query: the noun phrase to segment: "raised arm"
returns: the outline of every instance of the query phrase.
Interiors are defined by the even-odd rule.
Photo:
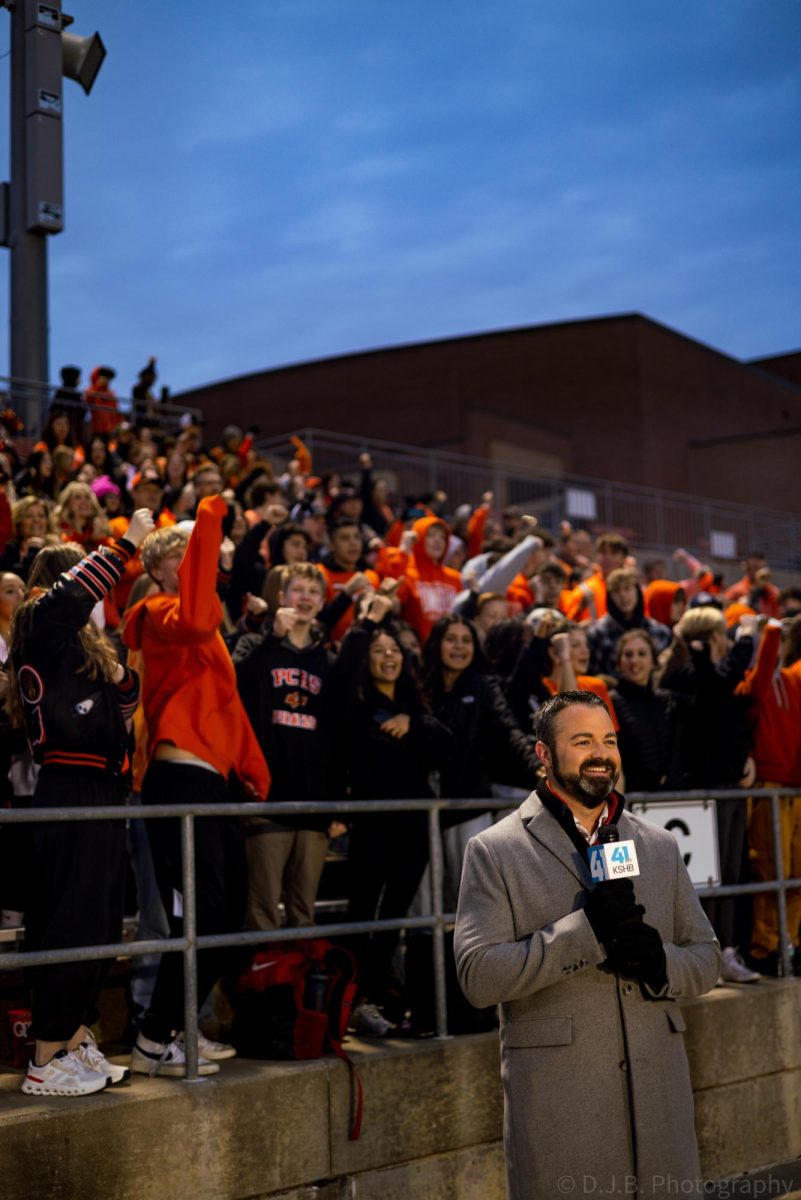
[[[208,634],[218,629],[222,619],[222,607],[216,591],[218,562],[222,537],[222,522],[227,513],[227,503],[220,495],[200,499],[196,521],[178,570],[179,584],[179,602],[177,623],[185,633]]]

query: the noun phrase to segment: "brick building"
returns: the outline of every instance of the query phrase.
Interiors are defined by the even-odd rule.
[[[257,424],[265,437],[308,426],[471,454],[531,469],[546,469],[801,513],[801,492],[796,483],[801,456],[801,352],[747,362],[728,356],[637,313],[528,327],[361,352],[269,370],[216,383],[175,398],[203,410],[211,439],[228,423]]]

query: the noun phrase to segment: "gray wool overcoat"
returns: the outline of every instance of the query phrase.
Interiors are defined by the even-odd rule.
[[[517,811],[467,843],[454,943],[459,981],[468,999],[478,1007],[501,1004],[501,1066],[505,1100],[504,1143],[510,1200],[555,1200],[560,1196],[632,1196],[643,1198],[692,1194],[689,1180],[700,1180],[691,1086],[682,1032],[686,1026],[677,1000],[702,995],[717,983],[720,946],[694,892],[676,841],[670,833],[625,811],[618,820],[620,838],[635,841],[641,873],[634,890],[646,910],[644,920],[658,929],[666,949],[668,986],[661,998],[645,997],[639,984],[600,969],[605,956],[583,911],[587,890],[593,886],[587,861],[534,792]]]

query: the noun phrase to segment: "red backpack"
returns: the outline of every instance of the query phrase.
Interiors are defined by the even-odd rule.
[[[355,1094],[349,1139],[356,1140],[360,1132],[362,1109],[362,1086],[353,1063],[342,1047],[356,991],[356,967],[351,952],[324,939],[311,939],[296,942],[274,943],[256,953],[238,980],[232,1041],[243,1057],[291,1060],[310,1060],[332,1052],[348,1065]]]

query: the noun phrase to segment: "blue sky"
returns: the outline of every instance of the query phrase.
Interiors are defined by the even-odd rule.
[[[801,302],[801,6],[797,0],[279,0],[260,3],[169,0],[66,0],[77,33],[101,32],[109,53],[90,98],[66,82],[66,232],[51,239],[51,375],[63,362],[114,364],[123,395],[151,353],[172,390],[300,360],[407,341],[637,310],[740,358],[798,349]],[[3,110],[0,154],[7,160],[7,58],[0,61]],[[0,322],[7,328],[7,262],[0,287]],[[0,12],[0,54],[8,48],[9,16]],[[8,370],[4,337],[0,371]]]

